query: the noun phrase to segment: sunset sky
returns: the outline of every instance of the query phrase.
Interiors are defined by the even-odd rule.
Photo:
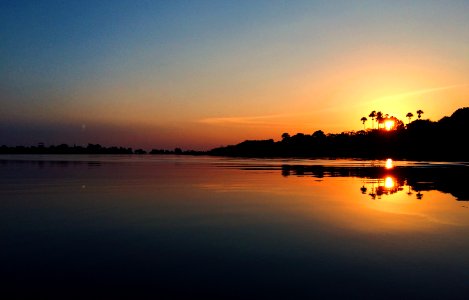
[[[279,139],[282,132],[310,134],[320,129],[328,133],[363,129],[360,118],[377,109],[406,121],[406,112],[423,109],[425,118],[437,120],[461,107],[469,106],[469,1],[188,1],[23,1],[17,0],[0,2],[0,144],[15,145],[99,143],[106,146],[117,145],[149,149],[178,147],[202,150],[250,139]]]

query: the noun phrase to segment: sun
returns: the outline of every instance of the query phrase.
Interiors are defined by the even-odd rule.
[[[384,125],[386,130],[389,131],[393,129],[394,128],[394,124],[395,124],[393,120],[389,120],[385,121]]]

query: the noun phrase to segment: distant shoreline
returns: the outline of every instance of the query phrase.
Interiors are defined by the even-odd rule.
[[[64,155],[71,154],[75,155],[84,154],[124,154],[147,155],[203,155],[248,158],[325,158],[366,159],[383,159],[388,158],[410,160],[454,161],[469,161],[469,149],[466,145],[469,134],[469,107],[456,110],[450,117],[445,117],[436,122],[418,119],[392,130],[378,129],[372,129],[338,133],[340,134],[326,134],[319,130],[310,135],[301,133],[291,136],[287,133],[282,134],[282,140],[276,141],[272,139],[262,140],[247,140],[238,144],[216,148],[206,151],[184,150],[177,148],[173,150],[159,149],[154,149],[150,151],[115,146],[105,147],[98,144],[89,144],[85,147],[76,145],[70,146],[65,144],[46,146],[42,144],[35,146],[19,146],[9,147],[4,145],[0,147],[0,154],[51,154]]]

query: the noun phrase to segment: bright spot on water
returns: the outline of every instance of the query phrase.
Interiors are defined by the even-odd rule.
[[[393,163],[392,158],[391,160],[390,158],[386,160],[385,168],[388,169],[392,169],[393,167]]]
[[[395,184],[394,185],[394,181],[392,177],[389,176],[385,178],[385,180],[384,184],[385,188],[389,189],[393,188]]]

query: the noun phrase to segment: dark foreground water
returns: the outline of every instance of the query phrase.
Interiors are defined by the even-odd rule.
[[[384,161],[320,160],[243,160],[203,157],[151,156],[109,156],[0,156],[0,251],[1,293],[10,299],[21,298],[46,299],[53,298],[114,299],[118,298],[187,299],[273,299],[329,299],[333,298],[360,299],[395,298],[418,299],[468,299],[469,295],[469,165],[462,163],[395,162],[387,169]]]

